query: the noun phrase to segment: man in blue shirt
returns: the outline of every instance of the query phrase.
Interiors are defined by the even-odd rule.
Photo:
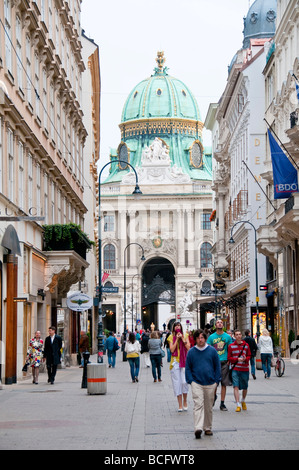
[[[116,358],[116,350],[119,348],[117,339],[115,337],[112,331],[109,332],[109,336],[107,339],[105,343],[105,346],[107,351],[109,368],[115,368]]]
[[[205,435],[212,436],[212,415],[215,393],[215,391],[221,379],[221,370],[219,357],[215,349],[207,344],[207,334],[202,330],[197,330],[194,334],[194,338],[196,342],[195,346],[188,351],[185,368],[186,382],[191,385],[192,395],[194,403],[194,419],[195,437],[200,438],[203,431],[205,432]]]
[[[208,344],[214,347],[218,354],[221,364],[221,397],[220,410],[227,411],[227,408],[224,403],[226,395],[226,388],[230,383],[229,374],[228,351],[228,347],[233,341],[230,335],[224,332],[223,327],[223,323],[220,319],[216,321],[216,332],[210,335],[207,341]],[[215,391],[215,400],[216,402],[217,396]]]

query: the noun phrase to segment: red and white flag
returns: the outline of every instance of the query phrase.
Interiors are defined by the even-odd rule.
[[[104,271],[102,278],[102,283],[106,281],[106,280],[109,276],[109,273],[105,272]]]

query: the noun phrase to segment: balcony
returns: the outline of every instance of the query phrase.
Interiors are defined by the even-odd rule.
[[[86,261],[86,253],[91,247],[94,243],[88,239],[88,236],[81,230],[80,226],[71,223],[63,225],[59,224],[51,225],[44,225],[44,244],[43,251],[47,252],[56,251],[74,251]]]
[[[44,245],[43,250],[47,260],[45,271],[45,290],[53,293],[56,291],[59,297],[64,298],[72,285],[84,280],[84,274],[89,264],[86,260],[86,252],[94,243],[89,240],[86,234],[81,231],[80,226],[73,224],[69,224],[63,225],[58,224],[54,225],[48,225],[44,226]]]

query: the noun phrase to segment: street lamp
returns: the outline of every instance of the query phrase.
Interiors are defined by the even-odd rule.
[[[234,227],[239,224],[241,223],[248,224],[253,228],[255,236],[255,273],[256,293],[256,305],[257,325],[257,341],[259,340],[260,332],[259,311],[259,306],[258,285],[258,270],[257,249],[257,240],[256,229],[252,223],[248,221],[239,221],[235,223],[231,229],[231,237],[229,241],[230,244],[236,243],[235,242],[232,235]]]
[[[109,162],[103,166],[99,174],[98,182],[99,194],[99,204],[98,227],[98,244],[99,248],[98,275],[99,280],[98,293],[98,350],[98,356],[97,363],[103,363],[103,356],[104,348],[102,335],[103,331],[102,314],[102,250],[101,227],[101,177],[104,169],[109,165],[116,163],[123,163],[127,165],[132,168],[135,174],[136,183],[135,188],[132,194],[138,196],[142,194],[138,184],[138,176],[136,171],[134,167],[129,163],[125,161],[119,160]]]
[[[139,273],[135,273],[137,274],[133,275],[132,280],[132,286],[131,284],[132,290],[132,296],[131,300],[132,312],[132,332],[133,330],[133,318],[134,302],[134,293],[133,286],[134,278],[137,276],[139,276]],[[136,303],[136,322],[137,320],[137,314],[138,308],[137,301]]]
[[[142,246],[139,243],[135,242],[131,242],[125,247],[124,252],[124,345],[126,341],[126,327],[127,329],[126,320],[126,251],[128,247],[132,245],[136,245],[140,247],[142,251],[142,254],[141,261],[145,261],[144,250]],[[123,362],[125,359],[125,351],[123,351]]]

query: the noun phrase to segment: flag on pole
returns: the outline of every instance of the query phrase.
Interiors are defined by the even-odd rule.
[[[268,134],[270,146],[273,170],[274,192],[274,199],[285,199],[290,197],[293,192],[298,192],[298,179],[297,170],[292,164],[289,160],[284,152],[273,136],[270,130],[268,128]]]
[[[102,283],[106,281],[106,280],[109,276],[109,273],[105,272],[104,271],[102,278]]]

